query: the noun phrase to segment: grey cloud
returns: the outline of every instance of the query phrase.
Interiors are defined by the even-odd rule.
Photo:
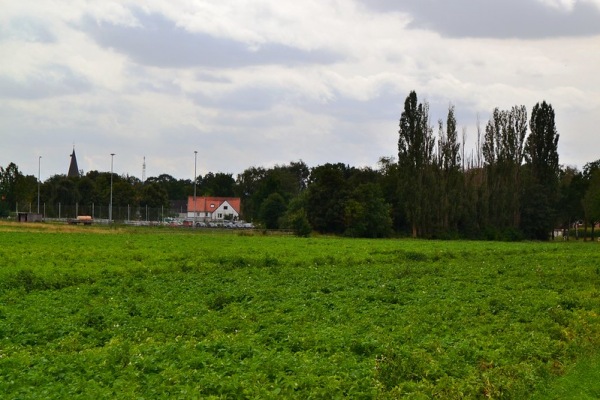
[[[200,66],[218,68],[231,68],[265,64],[293,65],[311,63],[330,63],[339,59],[339,55],[324,50],[306,51],[275,43],[267,44],[254,51],[243,43],[228,39],[216,37],[203,33],[193,33],[176,26],[175,23],[158,14],[148,14],[141,12],[134,12],[142,27],[128,27],[106,23],[99,24],[91,18],[84,18],[80,27],[102,46],[110,48],[127,55],[140,64],[161,67],[189,67]]]
[[[11,98],[32,99],[36,99],[60,96],[80,93],[89,91],[92,88],[90,82],[85,78],[75,73],[67,67],[58,65],[52,65],[46,67],[41,75],[31,77],[25,82],[21,82],[10,79],[6,77],[0,77],[0,97]]]
[[[336,118],[337,120],[355,124],[359,124],[368,121],[395,120],[399,118],[402,104],[406,95],[398,92],[397,88],[385,88],[371,98],[364,100],[353,98],[336,91],[330,99],[323,103],[319,103],[313,102],[305,104],[306,110],[312,113],[330,115]]]
[[[241,88],[220,96],[207,96],[201,93],[192,94],[191,98],[199,105],[231,111],[263,111],[271,109],[274,105],[284,103],[289,104],[298,102],[293,99],[294,95],[291,91],[281,87],[269,87],[251,86]]]
[[[553,37],[576,36],[600,35],[600,11],[591,4],[577,2],[573,10],[569,12],[549,7],[533,0],[505,0],[501,1],[461,0],[452,1],[442,0],[358,0],[373,10],[382,12],[395,11],[409,13],[413,19],[409,27],[436,31],[444,36],[455,37],[514,38],[535,39]]]

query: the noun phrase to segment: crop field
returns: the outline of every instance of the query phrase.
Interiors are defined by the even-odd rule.
[[[599,372],[597,348],[600,344],[600,246],[596,243],[568,242],[544,243],[502,243],[457,241],[361,240],[324,237],[302,238],[242,233],[181,231],[163,228],[111,228],[2,224],[0,228],[0,399],[116,399],[201,399],[276,398],[319,399],[346,398],[359,399],[464,399],[527,399],[544,392],[543,398],[553,398],[552,387],[567,378],[599,382],[588,374]],[[591,383],[584,395],[599,396],[597,383]],[[585,362],[596,366],[580,371]]]

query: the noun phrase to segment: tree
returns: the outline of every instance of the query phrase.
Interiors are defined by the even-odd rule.
[[[200,179],[199,185],[197,189],[201,196],[229,197],[233,197],[235,195],[234,191],[235,181],[232,174],[221,173],[219,172],[215,174],[210,172]]]
[[[193,193],[193,182],[189,179],[184,180],[180,179],[179,180],[170,175],[166,174],[162,174],[157,177],[151,177],[147,178],[144,184],[148,184],[155,183],[159,184],[167,193],[168,199],[173,201],[178,200],[187,200],[187,197]]]
[[[98,195],[96,185],[94,181],[90,177],[86,175],[86,176],[81,177],[78,181],[76,185],[78,191],[80,195],[80,203],[87,205],[94,203],[98,201]]]
[[[559,136],[555,125],[555,117],[553,107],[544,101],[533,106],[530,122],[530,134],[527,138],[524,155],[529,175],[529,187],[525,188],[523,216],[522,230],[529,233],[529,237],[543,240],[548,238],[548,234],[553,228],[556,218],[556,206],[558,199],[559,162],[558,149]]]
[[[305,191],[303,193],[291,200],[289,204],[286,212],[280,220],[281,222],[281,227],[293,230],[295,235],[301,237],[309,237],[312,231],[312,228],[308,220],[308,217],[306,211],[306,200]]]
[[[236,184],[236,194],[241,200],[241,206],[244,219],[251,221],[258,217],[260,209],[260,202],[257,201],[256,197],[262,181],[266,174],[266,170],[261,167],[250,167],[243,171],[243,173],[237,175]]]
[[[591,174],[590,181],[583,200],[583,205],[585,213],[586,221],[590,223],[592,228],[591,235],[594,240],[594,228],[596,223],[600,222],[600,169],[596,169]]]
[[[393,229],[398,232],[408,229],[406,214],[401,200],[399,187],[400,181],[400,173],[399,166],[394,157],[382,157],[379,161],[379,168],[378,172],[379,178],[378,182],[381,189],[384,200],[391,206],[391,213],[393,224]]]
[[[5,202],[6,206],[9,210],[14,210],[18,201],[17,196],[17,185],[19,178],[21,174],[16,164],[10,162],[6,168],[0,167],[0,193],[1,199]]]
[[[345,235],[353,237],[382,238],[391,236],[392,228],[391,209],[384,199],[379,186],[374,183],[366,183],[358,186],[354,189],[350,198],[346,203],[345,210],[346,226]]]
[[[411,225],[412,236],[416,237],[423,233],[426,228],[424,221],[425,213],[426,188],[425,181],[431,165],[434,141],[431,128],[429,124],[429,107],[427,103],[418,103],[416,91],[411,91],[405,101],[399,124],[398,157],[400,172],[400,185],[403,205]]]
[[[486,212],[487,216],[486,220],[488,227],[499,230],[518,229],[520,225],[521,170],[524,154],[524,144],[527,131],[527,114],[525,106],[514,106],[510,111],[495,109],[486,127],[482,148],[482,152],[485,162],[486,200],[487,208]]]
[[[146,183],[141,186],[140,201],[140,206],[146,206],[152,208],[168,207],[169,203],[169,199],[168,194],[165,188],[156,182]]]
[[[534,178],[539,183],[553,186],[557,183],[559,171],[559,162],[558,147],[559,135],[556,128],[555,121],[555,114],[551,105],[543,101],[542,104],[538,103],[533,107],[530,122],[530,134],[527,139],[525,149],[525,159],[530,168]]]
[[[306,203],[308,220],[313,228],[318,231],[324,233],[333,233],[342,234],[345,229],[345,208],[349,193],[347,178],[350,169],[341,163],[335,164],[328,163],[312,169],[309,183]]]
[[[595,160],[597,161],[587,163],[584,166],[582,175],[584,182],[582,186],[584,186],[584,196],[582,199],[582,203],[585,215],[584,224],[584,228],[587,232],[587,224],[591,222],[592,228],[592,236],[594,232],[595,221],[597,223],[600,219],[597,213],[598,207],[599,207],[598,202],[600,198],[597,193],[600,192],[600,178],[598,177],[600,174],[600,160]]]
[[[279,221],[286,211],[287,207],[284,198],[278,193],[273,193],[268,196],[266,200],[262,202],[260,212],[260,219],[265,225],[267,229],[279,229]]]
[[[439,187],[440,195],[440,199],[436,202],[439,206],[440,210],[440,218],[439,225],[445,232],[457,230],[462,194],[462,175],[460,169],[461,162],[460,145],[458,142],[458,135],[454,110],[454,106],[451,105],[448,110],[445,133],[444,131],[443,122],[439,120],[438,159],[439,177],[437,186]]]

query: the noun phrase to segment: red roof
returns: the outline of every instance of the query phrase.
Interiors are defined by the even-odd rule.
[[[194,196],[188,196],[188,204],[187,208],[188,212],[214,212],[218,208],[226,201],[239,215],[241,207],[241,199],[234,197],[196,197],[196,207],[194,207]]]

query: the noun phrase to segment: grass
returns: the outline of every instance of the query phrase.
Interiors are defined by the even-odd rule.
[[[595,350],[600,341],[598,245],[594,243],[510,243],[275,237],[143,228],[117,228],[0,224],[0,372],[1,398],[339,398],[529,398],[536,394],[556,399],[576,385],[591,397],[597,394],[598,356]]]
[[[600,355],[597,353],[592,355],[583,357],[562,376],[557,379],[547,387],[539,391],[533,398],[533,400],[591,400],[600,398]]]

